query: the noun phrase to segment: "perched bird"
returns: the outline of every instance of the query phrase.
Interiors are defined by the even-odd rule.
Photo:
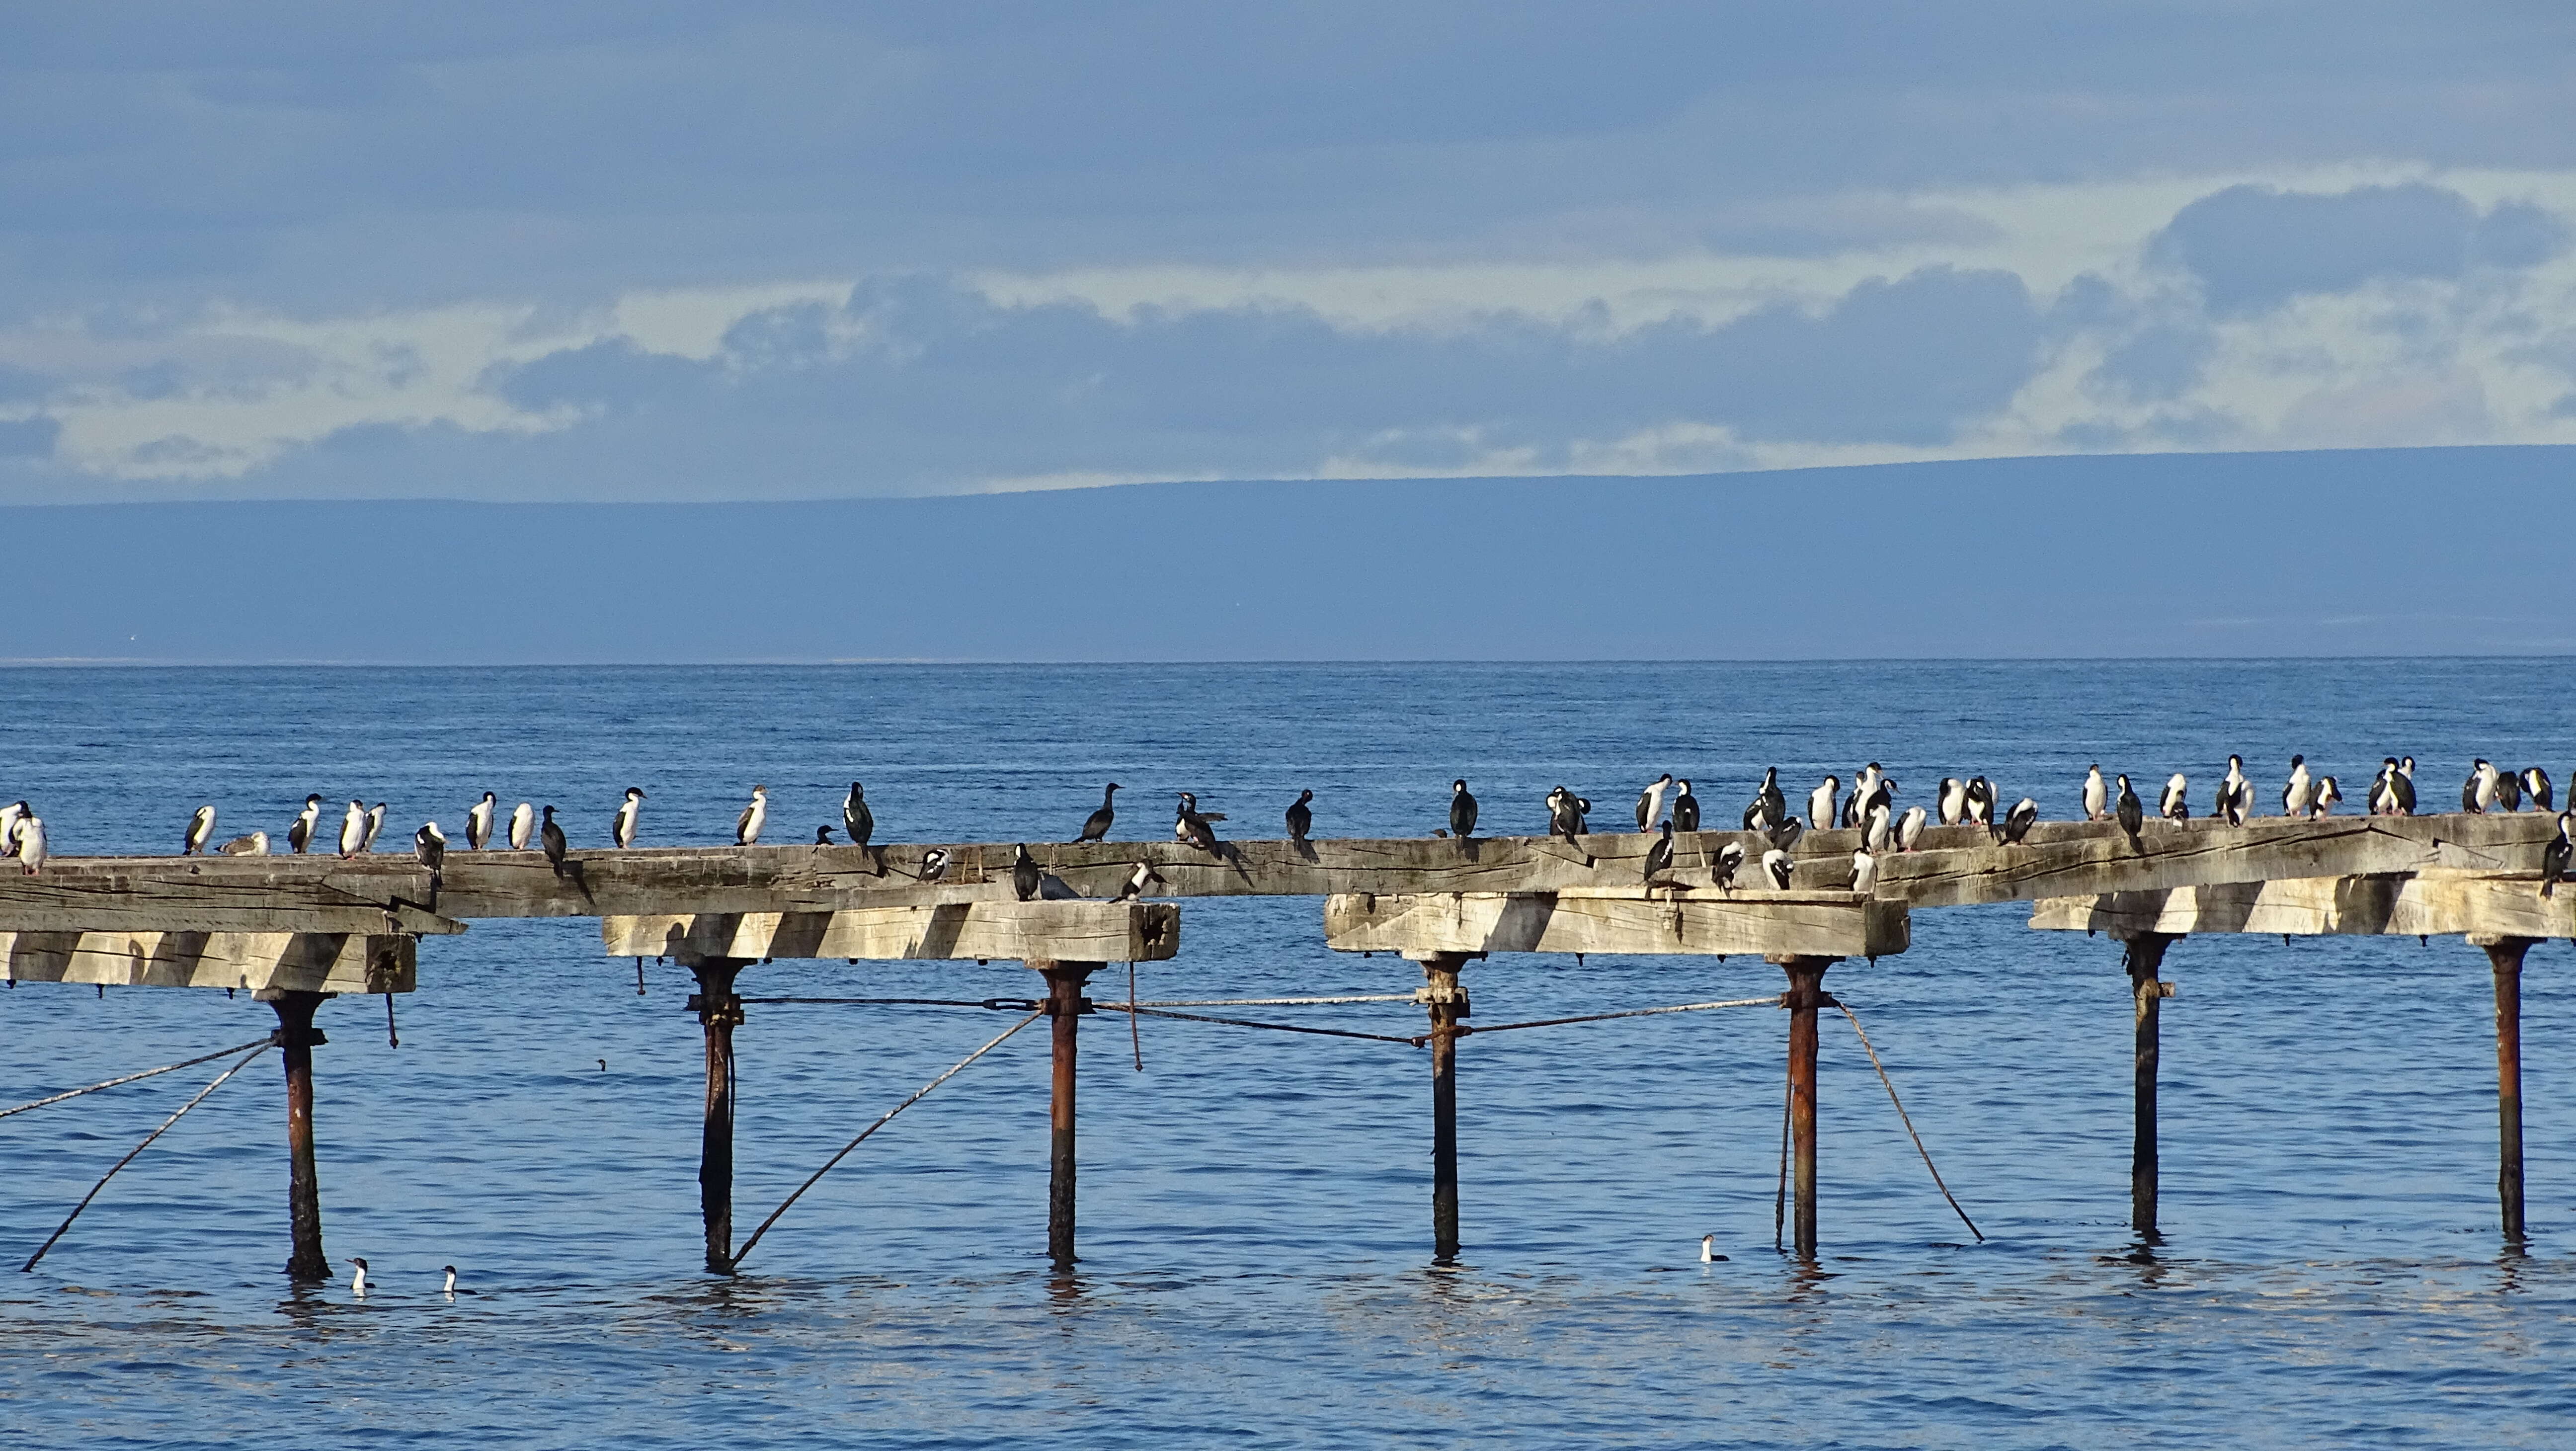
[[[435,872],[442,868],[448,842],[434,820],[425,823],[415,834],[415,857],[421,865]],[[260,846],[264,852],[264,840]]]
[[[827,824],[816,827],[816,834],[813,844],[819,846],[832,844],[832,827]]]
[[[1670,821],[1663,821],[1661,825],[1661,833],[1658,839],[1650,845],[1643,864],[1643,875],[1646,885],[1652,887],[1657,876],[1671,867],[1674,849],[1673,844],[1674,827]]]
[[[305,854],[315,831],[323,798],[318,793],[308,795],[301,811],[289,828],[288,838],[292,854]]]
[[[347,1261],[355,1267],[351,1285],[352,1294],[363,1299],[366,1292],[366,1284],[369,1268],[367,1260],[363,1258],[353,1258]]]
[[[1152,885],[1169,885],[1149,864],[1141,861],[1136,863],[1134,869],[1113,899],[1117,901],[1131,901],[1140,899]]]
[[[1970,779],[1965,788],[1966,816],[1968,824],[1992,827],[1995,793],[1992,784],[1982,775]]]
[[[1016,846],[1011,876],[1012,884],[1017,900],[1024,902],[1036,899],[1042,884],[1042,871],[1022,842]]]
[[[215,806],[207,804],[196,809],[183,837],[183,856],[202,855],[215,828],[217,814]]]
[[[2081,791],[2082,806],[2087,822],[2104,820],[2108,816],[2109,790],[2098,763],[2090,766]]]
[[[1966,787],[1964,782],[1956,778],[1943,777],[1936,791],[1936,802],[1941,825],[1948,826],[1959,825],[1966,815]]]
[[[615,813],[612,823],[612,843],[618,848],[630,848],[636,838],[640,815],[640,807],[647,795],[641,788],[631,786],[625,790],[623,801]]]
[[[496,794],[487,790],[478,802],[468,809],[466,830],[469,850],[482,851],[492,838],[497,802]]]
[[[1468,790],[1466,781],[1462,778],[1453,781],[1453,794],[1449,809],[1449,831],[1455,838],[1464,839],[1472,835],[1479,813],[1477,800]]]
[[[1570,798],[1576,820],[1576,829],[1578,834],[1588,834],[1588,814],[1593,808],[1593,804],[1588,797],[1577,795]]]
[[[2117,822],[2135,850],[2143,850],[2140,834],[2144,815],[2142,803],[2125,773],[2119,773],[2116,778],[2118,788],[2114,812]]]
[[[1746,859],[1746,849],[1739,841],[1729,841],[1718,851],[1712,871],[1712,880],[1716,886],[1731,890],[1735,884],[1735,879]]]
[[[1770,845],[1784,851],[1792,851],[1807,829],[1803,822],[1795,817],[1790,817],[1763,833]]]
[[[934,848],[925,853],[920,873],[920,881],[936,881],[941,879],[949,863],[950,855],[944,848]]]
[[[1672,806],[1672,818],[1676,831],[1695,832],[1700,829],[1701,815],[1700,805],[1692,791],[1691,782],[1685,779],[1677,782],[1678,790]]]
[[[1878,762],[1869,762],[1856,772],[1850,796],[1843,806],[1840,825],[1847,828],[1863,826],[1866,820],[1869,804],[1877,795],[1884,778],[1883,770]]]
[[[541,839],[544,856],[553,872],[560,877],[566,859],[568,846],[566,835],[555,820],[555,808],[549,804],[543,808]]]
[[[1812,829],[1823,830],[1832,827],[1836,822],[1837,802],[1842,782],[1837,775],[1827,774],[1819,786],[1810,793],[1807,804],[1809,825]]]
[[[1905,811],[1898,820],[1895,831],[1895,839],[1899,852],[1909,852],[1916,851],[1928,825],[1928,814],[1922,806],[1914,806]]]
[[[1674,777],[1668,771],[1642,790],[1637,800],[1635,810],[1638,832],[1653,832],[1661,816],[1664,795],[1674,782]]]
[[[1562,837],[1571,842],[1585,830],[1577,798],[1561,784],[1551,791],[1547,799],[1549,810],[1549,833],[1551,837]]]
[[[217,848],[220,853],[231,855],[266,855],[270,853],[269,837],[263,830],[234,838]]]
[[[32,876],[39,874],[48,854],[48,843],[46,825],[39,815],[29,812],[20,816],[17,822],[14,841],[16,857],[21,861],[23,875]]]
[[[0,809],[0,859],[14,855],[17,825],[31,810],[29,803],[23,799]]]
[[[2399,814],[2395,808],[2393,781],[2396,776],[2396,758],[2386,757],[2365,793],[2365,809],[2367,814],[2375,816]]]
[[[386,803],[379,801],[367,810],[365,817],[365,826],[358,850],[360,854],[371,853],[376,839],[381,832],[387,809]]]
[[[2557,820],[2557,834],[2543,849],[2541,864],[2541,894],[2546,897],[2554,895],[2555,886],[2567,877],[2572,854],[2576,854],[2576,816],[2576,811],[2560,811]]]
[[[1303,842],[1308,840],[1312,828],[1313,816],[1310,804],[1314,794],[1311,789],[1301,790],[1299,797],[1286,810],[1284,817],[1287,831],[1292,841]]]
[[[1769,824],[1776,825],[1788,819],[1788,811],[1785,796],[1779,785],[1777,767],[1767,767],[1756,797]]]
[[[2242,771],[2242,757],[2232,753],[2228,759],[2228,767],[2218,786],[2212,816],[2230,826],[2242,826],[2251,809],[2251,784]]]
[[[361,800],[353,799],[348,802],[338,840],[338,856],[346,858],[356,855],[365,835],[365,808]]]
[[[2010,809],[1999,829],[2001,842],[2007,845],[2016,845],[2022,842],[2038,819],[2038,808],[2035,799],[2025,796]]]
[[[1872,806],[1862,825],[1862,849],[1876,853],[1885,852],[1892,843],[1893,819],[1890,805],[1882,800]]]
[[[869,846],[873,833],[873,817],[860,782],[854,780],[843,805],[843,817],[846,840],[851,845],[863,848]]]
[[[2517,773],[2499,770],[2495,777],[2497,802],[2499,810],[2509,813],[2520,810],[2522,793],[2521,780]]]
[[[2160,817],[2170,820],[2180,821],[2189,819],[2189,809],[2187,799],[2187,778],[2183,773],[2177,772],[2170,776],[2161,794],[2158,811]]]
[[[1851,891],[1865,894],[1873,892],[1879,878],[1879,864],[1876,857],[1865,851],[1855,851],[1852,858],[1854,871]]]
[[[2289,775],[2281,795],[2283,815],[2289,817],[2303,817],[2308,815],[2313,804],[2313,785],[2302,755],[2293,754]]]
[[[1766,875],[1777,890],[1787,890],[1790,885],[1794,864],[1788,853],[1776,848],[1765,852],[1761,864]]]
[[[2312,803],[2312,816],[2321,818],[2331,815],[2333,806],[2343,800],[2336,778],[2330,774],[2318,779]]]
[[[764,827],[768,809],[766,785],[754,784],[750,802],[738,816],[736,835],[737,844],[746,846],[756,844]]]
[[[522,801],[515,806],[507,825],[507,842],[511,850],[525,850],[534,832],[535,820],[535,808],[530,802]]]
[[[2462,811],[2470,813],[2483,813],[2495,806],[2499,798],[2497,782],[2500,773],[2484,758],[2474,760],[2472,772],[2464,783],[2461,796]]]
[[[1175,826],[1176,837],[1214,855],[1222,855],[1221,847],[1210,823],[1219,817],[1199,812],[1194,794],[1182,791],[1179,795]],[[1471,823],[1473,814],[1472,797],[1468,812]]]
[[[1106,784],[1101,805],[1087,816],[1073,844],[1102,841],[1115,822],[1114,795],[1121,785],[1113,781]]]
[[[2539,766],[2524,768],[2520,775],[2524,790],[2533,803],[2533,809],[2537,811],[2549,811],[2555,809],[2553,784],[2547,772]]]

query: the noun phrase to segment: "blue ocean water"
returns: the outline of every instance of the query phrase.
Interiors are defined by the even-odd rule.
[[[1058,1278],[1045,1263],[1046,1043],[1031,1030],[873,1138],[782,1221],[734,1281],[700,1273],[695,1181],[701,1064],[684,972],[604,957],[591,921],[481,922],[429,943],[389,1049],[381,999],[326,1004],[316,1112],[328,1251],[374,1265],[375,1292],[287,1286],[283,1110],[274,1055],[226,1086],[119,1177],[33,1274],[0,1274],[0,1444],[69,1445],[925,1446],[1106,1445],[2560,1446],[2575,1408],[2575,1014],[2565,943],[2534,949],[2523,999],[2532,1253],[2504,1254],[2497,1235],[2491,995],[2484,957],[2457,941],[2219,938],[2178,943],[2165,964],[2163,1248],[2140,1254],[2126,1229],[2131,1009],[2116,944],[2026,929],[2021,906],[1918,912],[1911,952],[1828,975],[1869,1028],[1946,1177],[1988,1238],[1975,1244],[1933,1190],[1850,1033],[1828,1018],[1821,1067],[1824,1262],[1809,1272],[1772,1252],[1784,1020],[1757,1008],[1469,1038],[1460,1066],[1465,1268],[1429,1270],[1427,1064],[1414,1048],[1148,1020],[1140,1073],[1115,1016],[1084,1025],[1080,1271]],[[1063,839],[1117,778],[1127,835],[1165,832],[1168,792],[1187,788],[1249,836],[1311,786],[1321,835],[1427,834],[1456,775],[1475,782],[1489,831],[1538,830],[1544,791],[1566,781],[1619,817],[1638,785],[1669,768],[1730,816],[1770,764],[1794,783],[1875,758],[1911,787],[1978,771],[2066,816],[2085,765],[2206,782],[2239,750],[2274,784],[2294,750],[2358,788],[2383,754],[2416,754],[2435,801],[2476,754],[2576,778],[2567,660],[2245,662],[0,671],[0,798],[36,801],[59,853],[171,851],[198,801],[219,803],[223,832],[283,828],[306,791],[390,801],[393,828],[458,819],[480,790],[564,807],[577,842],[598,842],[624,786],[647,787],[646,842],[720,842],[752,781],[773,788],[773,840],[803,839],[864,778],[885,840]],[[972,1010],[755,1007],[740,1034],[737,1224],[749,1226],[848,1136],[1008,1021]],[[14,1102],[264,1034],[269,1009],[212,992],[27,985],[1,995],[0,1102]],[[1322,951],[1319,901],[1188,901],[1181,957],[1141,971],[1147,997],[1403,992],[1414,967]],[[20,1261],[112,1161],[213,1075],[212,1065],[0,1121],[0,1259]],[[1756,959],[1480,962],[1467,975],[1485,1022],[1777,991],[1780,974]],[[778,963],[745,973],[745,994],[1014,995],[1037,985],[1016,965]],[[1346,1028],[1415,1032],[1418,1008],[1277,1009]],[[451,1261],[474,1296],[436,1293]]]

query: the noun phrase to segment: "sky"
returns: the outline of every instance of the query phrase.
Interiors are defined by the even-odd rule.
[[[705,501],[955,494],[1159,480],[1655,475],[2011,456],[2576,443],[2576,10],[2561,3],[1798,3],[676,4],[637,0],[377,7],[256,0],[224,5],[16,6],[0,58],[0,502],[322,497]]]

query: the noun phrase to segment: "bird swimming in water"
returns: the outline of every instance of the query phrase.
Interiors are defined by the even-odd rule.
[[[565,833],[555,820],[555,808],[549,804],[543,808],[541,835],[543,853],[553,872],[560,877],[567,856],[568,844]]]
[[[2318,779],[2312,802],[2311,813],[2314,818],[2330,817],[2333,806],[2343,800],[2336,777],[2325,775]]]
[[[1776,848],[1765,852],[1762,861],[1762,868],[1776,889],[1786,891],[1790,886],[1794,864],[1788,853]]]
[[[2284,817],[2298,818],[2308,816],[2314,799],[2312,781],[2302,755],[2294,754],[2281,797]]]
[[[1671,822],[1665,820],[1661,825],[1661,833],[1658,839],[1650,845],[1643,863],[1643,877],[1646,885],[1651,889],[1657,876],[1671,867],[1673,856],[1673,838],[1674,828]]]
[[[1140,899],[1152,885],[1169,885],[1148,863],[1139,861],[1112,901],[1132,901]]]
[[[2519,775],[2525,792],[2533,803],[2533,809],[2537,811],[2549,811],[2555,808],[2552,782],[2547,772],[2538,766],[2526,767]]]
[[[361,800],[353,799],[348,802],[338,840],[338,855],[343,859],[356,855],[364,838],[365,824],[365,809]]]
[[[1727,1262],[1729,1257],[1714,1252],[1714,1234],[1703,1235],[1700,1258],[1702,1263]]]
[[[1477,821],[1479,812],[1477,800],[1469,791],[1465,780],[1461,778],[1453,781],[1453,792],[1448,815],[1450,832],[1455,837],[1463,840],[1471,836]]]
[[[738,817],[736,833],[737,844],[747,846],[758,842],[768,811],[767,791],[765,785],[755,784],[750,802]]]
[[[1199,812],[1194,793],[1182,792],[1178,794],[1175,825],[1175,837],[1213,855],[1222,856],[1221,845],[1210,823],[1223,817]]]
[[[1957,778],[1942,777],[1936,790],[1936,801],[1940,822],[1944,826],[1958,825],[1966,817],[1966,784]]]
[[[936,881],[942,878],[950,860],[949,853],[943,848],[934,848],[925,853],[919,877],[923,882]]]
[[[1642,833],[1654,831],[1661,816],[1664,793],[1673,785],[1674,777],[1668,771],[1642,790],[1637,800],[1635,811],[1638,832]]]
[[[1712,871],[1712,882],[1719,887],[1731,890],[1747,856],[1746,848],[1739,841],[1729,841],[1718,851]]]
[[[534,833],[535,823],[535,808],[530,802],[522,801],[515,806],[507,826],[507,841],[511,850],[525,850]]]
[[[1912,852],[1917,850],[1928,824],[1928,814],[1923,806],[1915,806],[1907,809],[1898,819],[1894,834],[1897,847],[1900,852]]]
[[[1027,902],[1037,898],[1042,882],[1042,871],[1022,842],[1016,846],[1011,876],[1013,888],[1018,901]]]
[[[2088,822],[2105,820],[2108,816],[2109,789],[2099,766],[2097,762],[2090,766],[2081,790],[2081,804]]]
[[[1692,790],[1691,781],[1684,779],[1677,782],[1678,790],[1672,806],[1672,816],[1676,831],[1695,832],[1700,831],[1701,815],[1700,805]]]
[[[853,780],[843,807],[844,833],[848,844],[862,848],[869,847],[873,834],[873,817],[860,782]]]
[[[256,831],[231,839],[217,848],[218,852],[229,855],[266,855],[270,853],[269,836],[263,831]]]
[[[646,793],[639,787],[630,786],[626,790],[621,804],[616,811],[612,823],[612,841],[615,847],[622,849],[631,847],[636,838],[642,802],[646,799]]]
[[[425,823],[415,834],[415,857],[421,865],[435,872],[442,868],[447,841],[434,819]]]
[[[2560,811],[2557,820],[2557,834],[2543,849],[2541,864],[2541,896],[2553,896],[2557,884],[2566,879],[2572,856],[2576,856],[2576,827],[2576,811]]]
[[[2158,811],[2159,816],[2167,820],[2182,821],[2189,819],[2189,810],[2187,802],[2187,779],[2184,773],[2176,772],[2170,776],[2161,793]]]
[[[214,804],[205,804],[196,809],[183,837],[183,856],[199,855],[204,852],[215,828],[217,814]]]
[[[468,809],[466,821],[466,830],[469,850],[482,851],[491,839],[497,807],[496,794],[487,790],[478,802]]]
[[[2114,811],[2115,818],[2124,834],[2128,837],[2133,850],[2143,851],[2141,832],[2144,815],[2142,803],[2125,772],[2117,775],[2117,793]]]
[[[1877,858],[1865,851],[1855,851],[1853,855],[1854,877],[1851,890],[1857,893],[1873,893],[1879,877],[1879,864]]]
[[[2022,842],[2038,819],[2038,806],[2033,798],[2024,796],[2010,809],[1999,829],[2000,838],[2003,844],[2016,845]]]
[[[441,1266],[444,1277],[443,1294],[452,1299],[457,1294],[476,1295],[477,1291],[470,1289],[459,1289],[457,1283],[458,1273],[454,1265]],[[600,1060],[604,1069],[604,1060]]]
[[[831,835],[833,828],[827,824],[816,827],[816,834],[813,844],[819,846],[833,844]]]
[[[366,1284],[369,1267],[365,1258],[353,1258],[347,1261],[355,1267],[350,1290],[355,1297],[363,1298],[366,1292]]]
[[[374,843],[381,831],[387,810],[386,803],[379,801],[369,808],[365,816],[365,827],[358,849],[360,854],[372,853]]]
[[[301,811],[289,828],[288,838],[292,854],[305,854],[315,831],[323,798],[318,793],[308,795]]]
[[[1284,820],[1291,841],[1306,842],[1312,829],[1313,816],[1310,804],[1314,794],[1311,789],[1301,790],[1299,797],[1286,810]]]
[[[1828,774],[1820,785],[1811,792],[1808,799],[1808,817],[1810,828],[1818,830],[1829,829],[1835,822],[1841,779],[1836,775]]]
[[[1072,844],[1103,841],[1115,821],[1114,793],[1122,787],[1114,781],[1106,784],[1101,805],[1089,814]]]

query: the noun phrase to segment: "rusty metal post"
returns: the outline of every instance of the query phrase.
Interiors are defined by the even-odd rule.
[[[744,1021],[743,1005],[734,990],[737,976],[748,961],[722,958],[687,963],[700,988],[684,1005],[696,1014],[704,1028],[705,1084],[700,1180],[707,1271],[720,1275],[734,1273],[731,1228],[735,1096],[733,1029]]]
[[[1455,1055],[1461,1020],[1470,1015],[1469,997],[1459,983],[1459,971],[1471,959],[1467,953],[1435,953],[1420,960],[1427,981],[1422,993],[1431,1024],[1429,1045],[1432,1063],[1434,1265],[1454,1266],[1460,1251],[1459,1205],[1457,1163]]]
[[[1069,1271],[1076,1262],[1077,1184],[1076,1094],[1079,1017],[1094,1010],[1083,992],[1089,976],[1103,964],[1093,963],[1031,961],[1028,965],[1041,973],[1048,985],[1047,1009],[1052,1021],[1052,1069],[1048,1253],[1056,1271]]]
[[[2174,935],[2148,932],[2127,940],[2124,961],[2132,987],[2134,1011],[2134,1118],[2132,1168],[2132,1226],[2148,1242],[2158,1242],[2159,1162],[2157,1102],[2160,1061],[2160,1004],[2173,992],[2172,984],[2160,981],[2157,975]]]
[[[297,990],[264,990],[258,995],[270,1003],[280,1023],[272,1038],[280,1045],[284,1062],[290,1156],[290,1218],[292,1249],[286,1270],[292,1280],[322,1282],[333,1277],[323,1246],[314,1136],[312,1048],[328,1041],[312,1024],[317,1007],[334,994]]]
[[[1793,1249],[1799,1259],[1812,1262],[1818,1254],[1817,1177],[1817,1013],[1826,1000],[1820,982],[1835,958],[1794,956],[1773,959],[1788,975],[1790,987],[1784,1002],[1791,1014],[1788,1049],[1792,1148]]]
[[[2520,978],[2524,960],[2534,938],[2473,936],[2470,941],[2487,952],[2493,975],[2498,1088],[2499,1158],[2498,1188],[2504,1237],[2509,1246],[2520,1247],[2526,1241],[2523,1152],[2520,1044]]]

